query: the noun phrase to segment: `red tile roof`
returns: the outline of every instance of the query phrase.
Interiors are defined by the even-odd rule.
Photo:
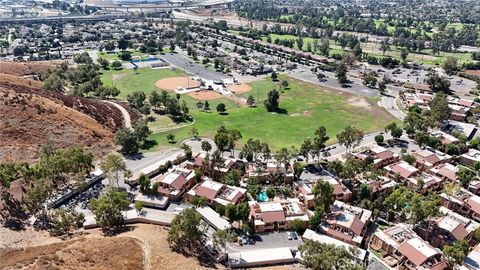
[[[197,187],[195,191],[196,191],[196,195],[199,196],[209,198],[207,199],[211,200],[215,199],[217,193],[216,190],[211,189],[201,185]]]
[[[451,232],[454,237],[458,240],[463,240],[467,237],[469,233],[468,232],[465,228],[463,224],[460,224]]]
[[[262,212],[262,218],[265,223],[269,223],[280,222],[287,220],[286,219],[283,209],[282,211],[274,211]]]
[[[466,202],[475,213],[480,214],[480,203],[476,200],[472,199],[473,197],[474,196],[470,197],[466,200]]]
[[[399,246],[398,251],[408,258],[411,262],[417,266],[421,266],[424,262],[428,260],[428,257],[423,254],[420,252],[414,247],[407,242],[409,241],[405,241]]]

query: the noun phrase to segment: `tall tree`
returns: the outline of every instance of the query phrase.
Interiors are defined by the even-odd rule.
[[[338,134],[337,135],[337,139],[339,143],[339,144],[345,146],[347,155],[349,154],[351,150],[360,144],[362,140],[364,135],[363,131],[360,130],[352,126],[347,126],[343,131]]]
[[[128,209],[129,202],[127,192],[123,191],[119,191],[112,188],[110,188],[106,193],[98,198],[95,198],[90,201],[90,207],[92,211],[95,216],[96,223],[106,232],[112,232],[118,229],[124,225],[125,218],[122,212]]]
[[[167,240],[171,246],[175,249],[184,251],[191,254],[196,253],[203,244],[204,240],[204,234],[205,226],[202,225],[202,219],[200,214],[193,208],[186,208],[183,212],[175,216],[173,220],[169,231]]]
[[[267,99],[265,101],[265,106],[266,108],[269,112],[278,111],[279,107],[279,103],[280,93],[275,89],[271,90],[268,93]]]
[[[114,154],[109,154],[102,162],[100,166],[104,173],[108,174],[109,184],[112,187],[118,187],[119,185],[120,177],[120,173],[122,173],[124,177],[127,177],[130,173],[130,172],[127,168],[125,162],[121,156]]]

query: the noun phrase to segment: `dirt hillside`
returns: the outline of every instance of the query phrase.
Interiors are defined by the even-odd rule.
[[[49,140],[59,147],[65,147],[71,145],[81,145],[92,151],[98,158],[112,147],[113,132],[123,125],[123,118],[120,112],[116,107],[97,100],[68,96],[27,86],[23,84],[15,84],[10,82],[0,81],[0,112],[1,117],[0,142],[0,161],[31,161],[35,159],[39,148]]]
[[[0,73],[19,76],[24,76],[36,74],[39,74],[46,71],[48,69],[53,68],[57,65],[61,63],[61,61],[37,61],[35,62],[0,62]]]
[[[67,269],[84,270],[89,269],[102,270],[117,269],[115,270],[130,269],[143,269],[143,251],[139,240],[126,237],[117,237],[115,238],[81,238],[76,240],[63,242],[42,246],[30,247],[19,250],[0,250],[0,269],[26,269],[30,270],[57,269]]]

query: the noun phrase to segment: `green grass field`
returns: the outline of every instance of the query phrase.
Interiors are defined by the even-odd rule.
[[[326,127],[330,139],[329,143],[334,143],[336,134],[349,125],[354,125],[367,133],[379,130],[389,123],[395,120],[382,108],[376,106],[374,100],[367,100],[363,103],[363,98],[342,92],[328,90],[319,86],[290,78],[282,75],[279,80],[288,80],[290,86],[281,92],[280,107],[286,110],[286,114],[270,113],[264,108],[263,101],[270,90],[275,88],[279,89],[279,82],[272,82],[270,78],[268,79],[251,83],[252,91],[238,96],[245,97],[251,95],[256,99],[258,106],[253,108],[243,107],[228,99],[221,98],[209,101],[211,112],[204,112],[197,109],[196,104],[199,101],[183,94],[181,99],[186,101],[189,107],[195,123],[187,123],[175,124],[168,117],[160,116],[150,124],[151,130],[157,131],[149,137],[158,143],[148,151],[156,150],[173,145],[168,143],[166,135],[170,133],[174,134],[178,145],[184,140],[190,137],[189,132],[193,127],[197,128],[201,136],[210,137],[214,136],[219,126],[224,125],[229,128],[234,128],[241,131],[243,138],[238,144],[237,149],[249,138],[253,138],[268,142],[273,150],[277,150],[283,147],[300,146],[304,139],[312,137],[315,129],[322,125]],[[121,98],[134,91],[144,91],[148,93],[157,88],[153,84],[157,79],[183,75],[182,71],[173,71],[169,69],[141,69],[137,75],[131,70],[109,71],[102,74],[102,80],[107,85],[113,83],[121,90]],[[228,115],[219,115],[214,108],[221,102],[226,104]],[[366,107],[367,102],[374,104]]]
[[[359,103],[353,99],[358,97],[324,89],[319,86],[306,83],[282,76],[281,78],[289,81],[290,87],[281,94],[280,107],[286,110],[288,114],[268,113],[262,104],[268,93],[271,89],[278,87],[276,83],[269,80],[251,83],[253,90],[249,93],[245,93],[240,96],[252,95],[257,100],[258,106],[254,108],[240,107],[229,100],[221,99],[210,101],[212,112],[202,112],[191,106],[191,113],[195,121],[194,125],[165,132],[154,133],[150,138],[158,142],[156,148],[168,145],[166,135],[170,133],[174,134],[178,143],[190,137],[189,132],[193,127],[197,128],[201,136],[213,137],[219,126],[224,125],[229,128],[234,128],[241,131],[243,138],[238,145],[242,145],[249,138],[253,138],[268,142],[273,149],[277,150],[283,147],[299,146],[307,137],[312,137],[315,129],[322,125],[326,127],[330,139],[329,143],[334,143],[336,134],[349,125],[354,125],[366,132],[372,132],[381,129],[387,124],[394,120],[384,109],[374,106],[366,108],[353,105]],[[220,115],[215,112],[215,106],[220,102],[224,102],[227,106],[228,115]],[[197,101],[187,97],[181,97],[194,106]]]
[[[121,92],[119,96],[121,98],[125,98],[129,94],[135,91],[143,91],[148,94],[154,90],[159,89],[153,84],[158,80],[171,77],[185,76],[184,72],[178,69],[174,70],[166,68],[162,69],[157,69],[143,68],[138,70],[136,74],[132,69],[123,69],[119,71],[111,70],[102,72],[101,79],[105,85],[114,86],[118,88]]]

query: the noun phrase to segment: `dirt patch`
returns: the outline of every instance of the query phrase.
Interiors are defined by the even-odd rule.
[[[235,84],[227,87],[227,89],[228,89],[234,93],[237,94],[249,92],[253,89],[252,88],[250,85],[244,84]]]
[[[29,87],[42,88],[44,84],[40,81],[27,78],[20,76],[1,73],[0,74],[0,82],[15,82],[16,85],[24,86]]]
[[[117,80],[121,80],[120,79],[125,77],[129,75],[128,73],[121,73],[117,74],[113,74],[111,77],[113,81]]]
[[[356,96],[354,97],[350,97],[347,101],[348,104],[353,106],[369,110],[370,108],[371,110],[372,106],[365,98]]]
[[[28,248],[17,250],[4,250],[0,251],[0,257],[2,257],[0,264],[1,269],[78,269],[82,270],[93,269],[143,269],[143,251],[139,240],[126,237],[110,238],[80,238],[75,240]]]
[[[163,89],[169,91],[175,91],[178,87],[185,88],[199,87],[201,83],[188,77],[170,77],[172,78],[167,78],[159,80],[155,82],[155,86],[161,89]]]
[[[23,76],[35,74],[39,74],[44,72],[48,69],[55,68],[62,61],[36,61],[34,62],[0,62],[0,73],[12,75]]]
[[[304,111],[303,114],[303,116],[307,117],[311,117],[312,116],[312,112],[310,111]]]
[[[201,90],[199,91],[193,92],[186,94],[189,96],[195,99],[202,100],[210,100],[217,99],[223,97],[222,95],[212,90]]]

